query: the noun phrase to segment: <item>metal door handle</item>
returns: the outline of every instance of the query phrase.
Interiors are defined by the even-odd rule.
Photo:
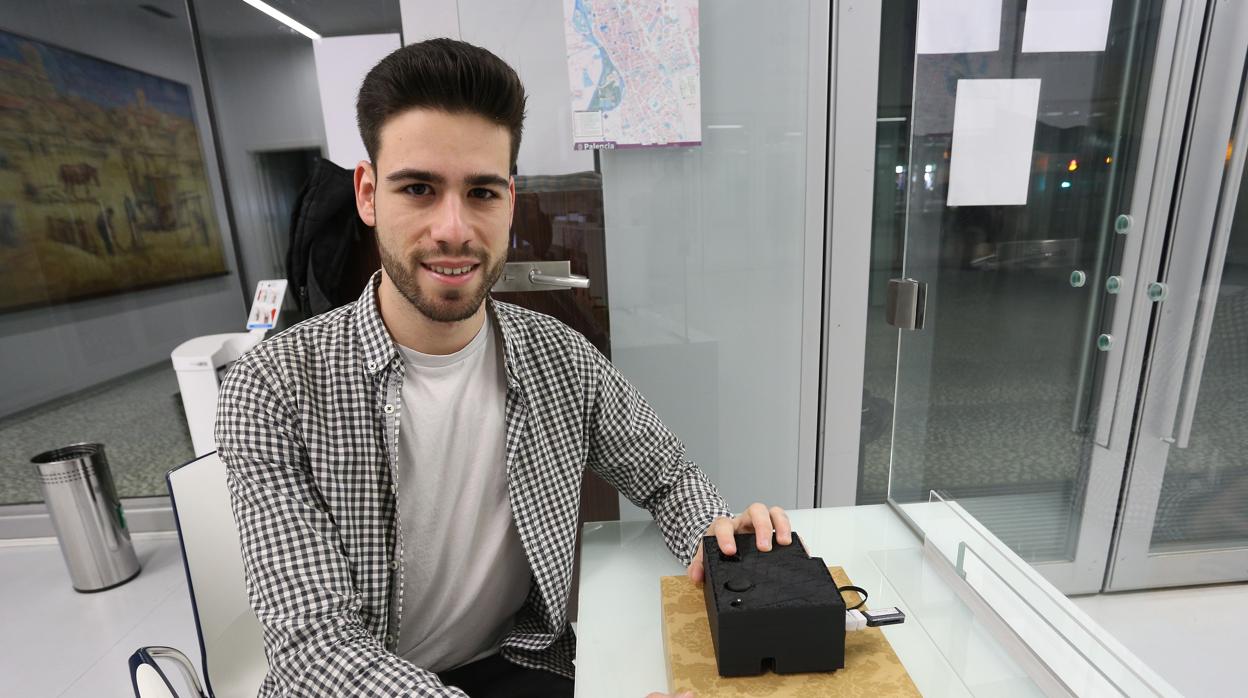
[[[1241,145],[1248,136],[1248,110],[1241,109],[1235,123],[1231,141],[1235,146],[1226,165],[1222,191],[1211,236],[1209,252],[1203,269],[1217,270],[1199,289],[1197,316],[1191,337],[1185,373],[1175,420],[1170,432],[1178,448],[1187,448],[1190,442],[1206,354],[1208,350],[1215,312],[1235,214],[1248,149]],[[1168,291],[1167,284],[1161,284],[1160,295],[1164,298]]]
[[[576,288],[590,288],[590,278],[571,273],[571,260],[553,261],[510,262],[506,263],[502,274],[491,290],[496,293],[515,292],[546,292]]]
[[[531,283],[566,288],[588,288],[590,285],[590,278],[578,275],[560,275],[542,274],[538,270],[534,269],[528,273],[528,278]]]

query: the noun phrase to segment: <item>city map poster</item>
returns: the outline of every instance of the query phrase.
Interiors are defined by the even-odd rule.
[[[690,146],[701,144],[701,116],[698,0],[564,0],[565,33],[571,94],[574,150]]]

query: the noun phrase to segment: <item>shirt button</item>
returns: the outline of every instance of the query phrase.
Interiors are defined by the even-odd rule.
[[[386,644],[390,645],[394,644],[395,640],[395,636],[392,634],[387,634],[384,639]]]
[[[386,404],[384,407],[384,412],[387,414],[392,414],[395,410],[394,405],[390,404]]]
[[[392,570],[397,570],[399,567],[399,562],[396,560],[391,560],[388,566]]]
[[[378,365],[376,361],[368,361],[367,364],[367,369],[371,371],[375,371],[377,369]]]

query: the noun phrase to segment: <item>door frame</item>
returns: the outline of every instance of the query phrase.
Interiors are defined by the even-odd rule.
[[[805,184],[804,239],[799,404],[797,486],[795,497],[798,508],[822,506],[819,492],[823,467],[823,453],[820,447],[823,429],[822,413],[825,391],[823,376],[825,347],[823,315],[826,304],[825,288],[827,273],[825,244],[829,210],[828,187],[832,157],[831,90],[835,83],[831,74],[831,52],[838,43],[835,33],[835,0],[831,4],[815,0],[808,5],[808,57],[806,131],[807,153]]]
[[[1198,314],[1203,310],[1212,318],[1212,306],[1198,306],[1215,229],[1231,226],[1245,162],[1245,147],[1235,148],[1226,158],[1227,144],[1248,142],[1248,111],[1241,103],[1241,84],[1248,55],[1248,9],[1241,3],[1219,2],[1207,6],[1206,41],[1200,48],[1200,72],[1185,116],[1187,136],[1180,159],[1170,236],[1153,240],[1141,261],[1127,342],[1143,353],[1135,382],[1140,392],[1124,486],[1123,509],[1115,535],[1105,588],[1110,591],[1243,580],[1248,566],[1248,548],[1151,552],[1151,541],[1170,449],[1182,445],[1182,423],[1195,407],[1199,377],[1203,351],[1192,352],[1193,339],[1205,340],[1210,326],[1196,327]],[[1149,300],[1141,290],[1154,278],[1169,285],[1168,299],[1158,304]]]
[[[821,376],[819,462],[815,492],[815,507],[856,505],[858,484],[859,450],[870,271],[872,206],[875,159],[876,112],[861,105],[876,105],[879,77],[881,2],[850,2],[834,2],[831,19],[830,88],[827,111],[827,173],[824,195],[828,208],[823,249],[823,296]]]

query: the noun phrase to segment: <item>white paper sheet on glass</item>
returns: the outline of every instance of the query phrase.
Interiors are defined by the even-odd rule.
[[[1024,20],[1023,53],[1059,52],[1099,52],[1105,50],[1113,0],[1029,0]]]
[[[1002,0],[919,0],[916,45],[916,52],[920,54],[936,54],[986,52],[994,52],[999,50]]]
[[[958,81],[956,97],[947,204],[951,206],[1022,205],[1027,202],[1041,79],[965,79]]]

